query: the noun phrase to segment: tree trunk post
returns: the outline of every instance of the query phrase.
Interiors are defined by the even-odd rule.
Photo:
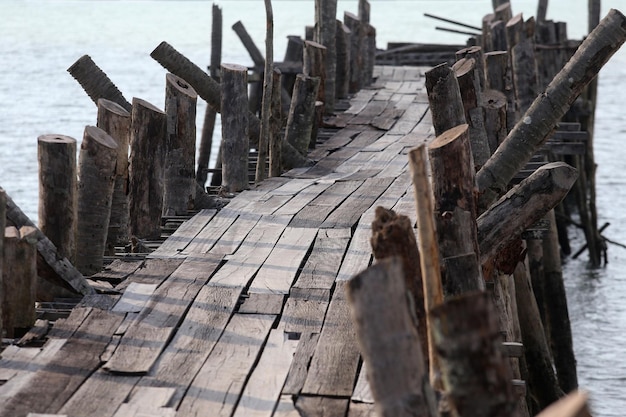
[[[68,136],[48,134],[38,137],[39,183],[39,206],[38,213],[40,230],[49,238],[56,247],[60,256],[65,257],[72,262],[75,258],[76,244],[76,238],[77,180],[77,167],[76,163],[77,143],[75,139]]]
[[[534,40],[535,30],[535,23],[533,17],[524,22],[522,14],[518,14],[507,23],[507,40],[510,53],[514,84],[518,105],[518,118],[527,111],[539,93],[538,89],[537,66],[535,55],[535,44]]]
[[[115,246],[123,246],[129,243],[129,223],[128,182],[130,130],[131,117],[129,112],[114,102],[104,99],[99,99],[98,106],[97,127],[101,128],[115,140],[118,145],[117,151],[118,155],[115,172],[115,181],[111,207],[111,213],[105,251],[106,255],[115,255]]]
[[[303,74],[311,77],[315,77],[319,78],[319,86],[316,100],[326,103],[326,97],[325,99],[326,89],[325,84],[327,80],[326,67],[325,63],[327,58],[326,55],[327,52],[326,47],[316,42],[310,41],[305,41],[304,48],[304,56]],[[295,97],[295,85],[294,88],[294,94],[291,95]]]
[[[248,163],[248,152],[249,148],[248,137],[248,114],[246,110],[248,105],[247,88],[247,68],[234,64],[222,64],[222,99],[221,103],[222,109],[222,138],[223,143],[222,164],[222,186],[225,192],[235,193],[249,188]]]
[[[506,138],[508,132],[507,129],[507,105],[506,96],[501,92],[494,90],[486,90],[483,94],[484,101],[485,121],[485,128],[489,147],[490,155],[494,153],[498,147]]]
[[[465,113],[458,81],[453,70],[445,62],[426,72],[426,85],[435,135],[438,136],[450,129],[466,123]]]
[[[290,143],[302,156],[306,157],[311,139],[311,133],[313,125],[315,121],[315,109],[316,97],[321,86],[320,77],[313,77],[302,74],[298,74],[292,98],[291,106],[287,120],[285,136],[288,143]]]
[[[344,23],[337,19],[336,24],[336,49],[337,55],[336,78],[336,98],[341,99],[348,97],[350,81],[350,74],[351,50],[350,46],[351,42],[351,31]]]
[[[537,13],[536,15],[537,21],[538,23],[542,23],[546,21],[547,10],[548,6],[548,0],[539,0],[538,3]]]
[[[510,64],[509,54],[505,51],[496,51],[485,54],[486,68],[486,80],[487,88],[498,91],[504,94],[506,98],[506,126],[507,132],[511,131],[515,125],[516,119],[517,103]]]
[[[269,145],[271,132],[270,120],[272,108],[273,82],[274,77],[273,74],[273,30],[274,26],[271,0],[265,0],[266,18],[266,56],[263,81],[263,95],[261,109],[261,131],[259,139],[258,154],[255,176],[255,183],[258,183],[267,178],[267,170],[266,161],[268,158]]]
[[[102,270],[104,256],[110,219],[112,199],[115,180],[115,171],[118,154],[118,143],[103,130],[94,126],[86,126],[79,156],[79,169],[76,244],[77,248],[76,259],[76,267],[85,275],[91,275]]]
[[[407,301],[402,262],[399,258],[391,258],[380,262],[352,278],[349,282],[347,288],[348,299],[352,308],[352,317],[355,324],[360,350],[363,356],[376,408],[380,416],[416,417],[421,416],[437,416],[434,395],[431,388],[426,381],[426,369],[418,335],[412,320],[410,309]]]
[[[272,73],[273,78],[272,87],[272,98],[270,120],[269,158],[269,176],[272,177],[280,176],[282,172],[281,161],[281,155],[282,139],[281,132],[283,124],[282,105],[282,76],[281,71],[275,67]]]
[[[456,58],[457,62],[465,58],[466,59],[474,59],[475,67],[474,65],[474,70],[479,81],[480,89],[481,92],[486,89],[485,72],[485,60],[483,50],[480,46],[472,46],[460,50],[455,53]]]
[[[134,98],[131,122],[131,146],[129,172],[129,198],[130,234],[138,239],[158,239],[161,235],[161,219],[163,208],[163,182],[167,133],[167,115],[155,106],[142,99]]]
[[[195,178],[196,118],[197,95],[191,86],[182,79],[172,74],[166,74],[165,112],[167,116],[167,135],[165,157],[164,182],[163,215],[168,216],[185,215],[195,208],[196,184]]]
[[[364,32],[363,48],[362,53],[365,59],[364,59],[362,75],[362,84],[369,87],[372,83],[375,63],[376,51],[376,28],[368,23],[362,25]]]
[[[357,93],[362,87],[361,69],[363,66],[363,54],[362,54],[364,38],[362,24],[358,17],[353,14],[348,12],[344,12],[344,24],[348,27],[351,32],[350,43],[350,62],[349,93]]]
[[[35,304],[36,300],[37,270],[36,228],[29,226],[18,228],[12,226],[3,229],[4,239],[3,257],[4,256],[3,270],[0,290],[2,305],[0,309],[2,313],[2,324],[0,328],[4,329],[8,338],[15,338],[17,333],[28,329],[34,325],[36,318]]]
[[[441,273],[445,296],[447,297],[485,289],[479,261],[476,219],[474,172],[468,125],[463,124],[445,132],[428,145],[434,197],[434,215],[442,264]]]
[[[326,49],[325,56],[322,64],[325,68],[323,80],[320,87],[324,89],[323,95],[324,99],[319,101],[324,101],[325,107],[325,112],[328,114],[334,111],[335,100],[337,56],[336,45],[336,28],[337,0],[315,0],[315,26],[316,30],[314,39],[318,44],[323,45]],[[320,73],[309,74],[306,75],[320,76]]]

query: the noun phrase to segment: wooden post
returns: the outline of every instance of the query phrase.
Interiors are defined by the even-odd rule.
[[[513,75],[514,86],[519,107],[518,110],[518,120],[522,113],[526,112],[538,94],[537,66],[535,56],[534,29],[535,25],[533,17],[524,23],[522,14],[518,14],[507,23],[507,40],[510,52]]]
[[[546,21],[546,17],[548,5],[548,0],[538,0],[538,5],[536,17],[538,23],[541,23]]]
[[[438,136],[452,128],[466,123],[465,112],[458,82],[454,72],[445,62],[426,72],[426,85],[435,135]]]
[[[163,208],[163,216],[185,215],[195,208],[196,184],[195,178],[196,118],[197,95],[191,86],[182,79],[172,74],[166,74],[165,112],[167,116],[167,134],[165,158]]]
[[[363,356],[376,408],[380,416],[416,417],[421,416],[437,416],[434,394],[426,381],[426,369],[418,335],[412,320],[410,308],[407,303],[405,283],[402,262],[399,258],[390,258],[380,262],[352,278],[349,282],[347,288],[348,299],[352,308],[352,316],[355,324],[360,350]]]
[[[284,62],[303,64],[303,56],[304,40],[299,36],[289,35],[286,50],[284,58]],[[284,72],[282,79],[282,85],[284,90],[290,94],[292,93],[295,82],[296,73],[290,73]]]
[[[479,81],[480,89],[481,92],[486,89],[485,74],[485,61],[484,57],[483,50],[480,46],[471,46],[460,50],[455,53],[456,58],[457,62],[465,58],[466,59],[474,59],[475,67],[474,65],[474,70]]]
[[[444,132],[429,145],[429,152],[433,187],[435,220],[440,254],[442,262],[441,275],[446,297],[457,295],[467,292],[485,289],[479,261],[476,219],[474,172],[470,142],[470,133],[467,123]]]
[[[493,51],[508,51],[508,45],[506,35],[506,22],[501,20],[495,20],[490,27],[490,31]]]
[[[512,10],[510,2],[503,0],[499,0],[499,5],[494,8],[495,20],[500,20],[504,22],[508,22],[513,16]]]
[[[158,239],[161,235],[161,220],[163,204],[163,181],[166,143],[167,139],[167,117],[165,113],[153,105],[142,99],[134,98],[131,122],[131,146],[129,172],[129,199],[130,235],[140,239]]]
[[[76,267],[85,275],[91,275],[97,272],[101,271],[111,213],[111,206],[115,177],[115,169],[118,156],[118,146],[114,139],[103,130],[94,126],[86,126],[79,155],[79,173],[77,215],[76,254]]]
[[[0,328],[5,329],[7,338],[13,338],[22,331],[26,330],[34,325],[36,318],[35,304],[36,300],[37,270],[36,228],[29,226],[18,228],[11,226],[3,230],[4,238],[3,257],[4,255],[3,269],[0,292],[2,305],[0,309],[2,313],[2,324]]]
[[[348,27],[351,32],[350,53],[350,76],[349,93],[355,93],[362,88],[361,68],[363,67],[363,56],[362,54],[364,38],[364,31],[361,22],[358,17],[353,14],[348,12],[344,12],[344,24]]]
[[[320,77],[313,77],[302,74],[298,74],[294,88],[290,111],[287,120],[285,136],[287,141],[303,156],[307,155],[311,138],[311,132],[313,124],[315,120],[315,109],[316,97],[321,86]]]
[[[452,415],[465,416],[495,416],[508,417],[517,415],[510,366],[503,354],[497,316],[490,294],[483,292],[475,292],[451,299],[432,310],[433,339],[440,359],[443,383],[454,411]]]
[[[487,88],[501,92],[506,96],[506,126],[507,132],[511,131],[515,125],[516,121],[517,103],[510,64],[509,55],[507,51],[496,51],[485,54],[486,68],[486,80]]]
[[[600,21],[601,14],[601,0],[588,0],[588,32],[590,33],[596,28]]]
[[[101,128],[115,140],[118,145],[114,188],[111,206],[111,213],[106,243],[105,254],[110,255],[115,255],[115,246],[124,246],[128,244],[129,240],[128,172],[129,160],[130,127],[131,117],[129,112],[117,104],[109,100],[99,99],[98,106],[97,127]]]
[[[486,207],[507,189],[507,185],[512,178],[528,161],[554,130],[556,124],[583,89],[595,76],[600,69],[626,40],[626,31],[620,30],[626,23],[626,17],[613,8],[591,34],[585,39],[572,58],[553,80],[544,93],[538,96],[524,116],[517,124],[500,147],[478,173],[476,178],[479,191],[480,206]]]
[[[90,56],[84,55],[75,62],[67,71],[76,79],[96,105],[100,98],[104,98],[112,101],[118,104],[128,111],[130,111],[132,107],[112,81],[108,77],[95,63]]]
[[[362,24],[362,28],[364,33],[363,49],[361,52],[363,55],[364,59],[362,71],[362,84],[365,86],[371,86],[373,79],[373,70],[375,65],[376,49],[376,29],[368,23],[366,24]]]
[[[315,26],[316,30],[314,39],[318,44],[323,45],[326,49],[325,55],[323,63],[325,70],[323,79],[320,88],[324,89],[323,98],[325,105],[325,113],[332,113],[334,110],[335,100],[337,55],[336,46],[336,36],[337,28],[336,24],[337,6],[337,0],[315,0]],[[304,73],[308,75],[319,76],[319,73]],[[305,43],[305,50],[309,47]]]
[[[421,271],[421,261],[413,226],[411,221],[407,216],[395,214],[395,211],[378,206],[375,211],[375,218],[372,224],[372,236],[370,240],[374,257],[378,261],[389,258],[398,257],[402,260],[403,274],[406,289],[411,295],[412,308],[417,320],[417,331],[423,355],[428,352],[428,341],[426,315],[424,303],[424,286]],[[427,370],[429,367],[428,356],[424,358]]]
[[[232,27],[242,42],[249,54],[254,64],[254,71],[259,74],[262,80],[266,60],[245,28],[242,22],[238,20]],[[252,114],[258,114],[261,106],[263,84],[262,82],[254,81],[249,85],[249,95],[248,104]]]
[[[417,214],[417,224],[419,232],[418,247],[421,256],[420,261],[424,290],[424,300],[427,320],[428,338],[428,352],[430,368],[429,374],[431,384],[435,390],[441,390],[441,384],[438,359],[435,352],[433,337],[433,327],[431,317],[431,309],[443,303],[443,293],[440,268],[440,258],[434,221],[433,196],[427,172],[427,163],[428,165],[426,146],[423,144],[409,152],[409,163],[411,170]]]
[[[222,139],[224,144],[222,156],[222,186],[226,192],[233,193],[249,188],[248,167],[248,114],[246,110],[248,105],[247,88],[247,68],[234,64],[222,64],[222,99],[221,103],[222,109]]]
[[[270,120],[272,108],[273,82],[274,77],[273,72],[273,28],[274,26],[271,0],[265,0],[266,18],[266,56],[263,81],[263,95],[261,109],[261,131],[259,139],[258,154],[255,176],[255,183],[259,183],[267,177],[267,172],[266,161],[268,157],[268,150],[271,132]]]
[[[272,177],[280,176],[282,172],[281,161],[281,150],[282,142],[281,131],[283,123],[281,96],[282,91],[282,75],[280,70],[275,67],[273,71],[272,96],[270,123],[269,158],[269,176]]]
[[[490,155],[494,153],[498,147],[505,139],[507,135],[507,103],[506,96],[501,92],[494,90],[486,90],[483,94],[485,117],[485,128],[489,147]]]
[[[6,217],[7,201],[6,194],[3,188],[0,186],[0,231],[4,232],[6,225]],[[1,300],[3,291],[1,290],[3,283],[4,242],[4,234],[0,240],[0,299]],[[2,315],[2,303],[0,300],[0,336],[3,334]]]
[[[73,262],[76,249],[77,168],[76,164],[77,144],[76,140],[68,136],[48,134],[38,137],[39,183],[39,206],[38,213],[40,230],[48,237],[57,248],[59,255]]]
[[[336,98],[340,99],[348,97],[349,91],[350,79],[351,47],[350,49],[351,39],[351,31],[344,23],[337,19],[336,24],[336,49],[337,55],[336,78]]]
[[[212,151],[213,137],[217,112],[211,105],[207,105],[206,109],[198,154],[198,167],[196,175],[197,182],[203,187],[207,179],[207,170],[209,166],[210,158]],[[210,66],[210,76],[214,79],[219,82],[219,67],[221,63],[222,37],[222,14],[221,10],[217,4],[213,4],[212,9],[211,49]]]
[[[317,96],[317,100],[326,103],[325,99],[326,89],[325,84],[327,80],[326,67],[326,47],[316,42],[310,41],[305,41],[303,59],[304,57],[303,74],[312,77],[319,77],[319,86]],[[295,86],[294,88],[294,92],[293,96],[295,96]]]

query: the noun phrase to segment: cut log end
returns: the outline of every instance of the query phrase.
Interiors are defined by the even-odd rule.
[[[104,109],[121,117],[130,117],[130,112],[128,111],[120,105],[108,99],[100,98],[97,103],[98,107]]]
[[[117,142],[109,135],[103,130],[97,127],[93,126],[87,126],[85,129],[85,137],[88,136],[95,140],[98,144],[106,147],[112,149],[117,149],[118,147]],[[87,141],[82,141],[81,148],[87,147]]]
[[[452,68],[458,78],[459,78],[474,70],[476,65],[476,61],[472,58],[462,58],[454,64]]]
[[[444,147],[455,140],[461,135],[465,133],[470,127],[466,124],[462,124],[446,131],[434,139],[429,146],[429,149],[438,149]]]
[[[197,94],[193,87],[183,79],[169,72],[166,76],[166,81],[169,85],[173,87],[182,94],[186,95],[192,99],[197,99]]]

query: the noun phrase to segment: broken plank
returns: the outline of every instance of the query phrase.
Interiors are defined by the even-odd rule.
[[[184,260],[171,258],[167,259],[157,259],[146,259],[140,267],[125,280],[118,285],[116,289],[124,289],[132,283],[137,283],[154,284],[159,285],[163,282],[181,265]]]
[[[107,281],[114,285],[118,284],[124,280],[133,273],[143,264],[143,260],[136,260],[130,261],[122,259],[115,259],[112,263],[104,267],[103,270],[89,277],[93,280]]]
[[[241,393],[248,375],[255,363],[275,319],[274,315],[243,315],[235,314],[229,323],[220,339],[197,374],[178,408],[179,415],[202,415],[206,417],[219,416],[231,416]]]
[[[190,219],[182,223],[174,233],[170,236],[153,252],[148,255],[148,258],[169,257],[179,256],[183,252],[185,248],[202,229],[215,215],[218,211],[211,209],[212,210],[205,209],[202,210]]]
[[[330,290],[334,284],[338,272],[345,252],[350,241],[351,231],[348,229],[342,229],[343,234],[336,234],[337,231],[332,229],[320,230],[314,243],[314,247],[293,287],[302,288],[317,288]]]
[[[319,333],[306,333],[299,336],[298,344],[284,386],[282,390],[282,394],[299,395],[304,385],[311,360],[317,346],[319,338]]]

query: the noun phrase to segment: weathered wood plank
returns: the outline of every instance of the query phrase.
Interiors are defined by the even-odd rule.
[[[250,293],[244,296],[244,300],[236,313],[243,314],[267,314],[280,315],[282,311],[286,295],[279,293]]]
[[[314,183],[299,192],[290,200],[278,210],[274,213],[277,215],[295,215],[328,188],[333,184],[329,183]],[[308,179],[304,181],[312,181]],[[298,179],[294,179],[296,182]]]
[[[115,305],[111,311],[116,312],[125,313],[130,312],[140,312],[146,304],[158,286],[155,284],[145,284],[132,282],[126,289],[122,296]]]
[[[299,395],[304,385],[311,360],[317,346],[319,338],[319,333],[307,333],[300,336],[291,366],[286,379],[285,384],[282,390],[282,394]]]
[[[185,253],[189,254],[202,253],[206,253],[214,247],[218,241],[221,241],[219,247],[215,249],[215,253],[228,254],[234,252],[236,249],[235,243],[230,234],[225,237],[223,236],[231,227],[235,228],[230,233],[235,235],[236,231],[248,230],[254,226],[258,220],[259,216],[255,214],[245,215],[241,216],[228,208],[224,208],[198,233],[185,249]],[[232,224],[239,220],[236,225]],[[245,233],[241,238],[245,238]]]
[[[347,417],[376,417],[379,415],[376,410],[374,404],[368,403],[362,403],[351,401],[349,405],[349,409],[348,412]]]
[[[257,224],[261,217],[259,214],[253,213],[240,213],[236,220],[221,235],[221,236],[210,250],[210,253],[214,254],[227,255],[234,253],[239,247],[242,241],[247,235],[250,230]],[[204,230],[214,230],[215,225],[209,224]],[[229,217],[229,213],[225,213],[225,217]]]
[[[339,230],[329,229],[319,230],[313,249],[304,266],[293,288],[317,288],[331,290],[338,272],[345,252],[350,241],[351,231],[348,229]]]
[[[335,417],[345,417],[348,407],[349,400],[341,398],[300,396],[297,400],[295,406],[300,413],[301,416],[314,416]]]
[[[281,317],[281,321],[284,325],[286,333],[300,335],[300,334],[319,333],[323,324],[330,297],[330,291],[326,289],[300,288],[291,288],[290,296],[287,300],[284,311]]]
[[[363,183],[362,181],[347,181],[345,182],[338,182],[332,185],[323,192],[300,211],[294,217],[290,224],[291,227],[314,228],[319,227],[333,210]]]
[[[174,388],[146,387],[138,387],[129,400],[129,401],[122,404],[114,415],[114,417],[139,417],[143,415],[149,415],[155,417],[175,416],[176,413],[174,408],[166,407],[174,393]]]
[[[105,368],[111,373],[138,374],[144,374],[149,371],[170,338],[183,315],[202,287],[208,280],[221,262],[221,257],[210,255],[195,257],[188,257],[181,265],[155,292],[146,306],[124,335],[116,351],[110,360],[105,364]]]
[[[358,376],[356,385],[353,393],[351,397],[351,401],[356,402],[373,404],[375,402],[369,385],[367,374],[367,369],[364,363],[361,368]]]
[[[247,377],[257,358],[274,321],[276,316],[268,315],[243,315],[235,314],[226,328],[222,336],[194,379],[179,407],[178,411],[179,415],[228,416],[232,415],[235,404],[240,396]]]
[[[186,221],[153,252],[148,255],[149,258],[166,257],[171,257],[181,255],[185,248],[196,236],[210,220],[214,217],[217,212],[216,210],[212,210],[204,209],[190,219]]]
[[[346,281],[369,266],[372,258],[372,251],[369,241],[371,233],[371,221],[366,221],[362,218],[358,225],[347,250],[338,273],[336,277],[336,281]]]
[[[170,259],[146,259],[138,269],[115,288],[119,290],[127,288],[132,283],[137,283],[154,284],[159,285],[163,282],[181,265],[184,260],[182,259]]]
[[[137,260],[131,261],[120,259],[115,259],[112,263],[104,267],[103,270],[89,277],[93,280],[106,281],[115,285],[120,283],[139,268],[143,265],[143,260]]]

